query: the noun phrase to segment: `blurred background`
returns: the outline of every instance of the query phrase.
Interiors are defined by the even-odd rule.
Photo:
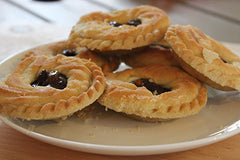
[[[148,4],[161,8],[168,14],[173,24],[180,24],[185,25],[190,24],[197,27],[207,34],[217,40],[235,43],[240,43],[240,0],[0,0],[0,17],[1,29],[0,34],[1,38],[0,42],[1,46],[10,45],[11,43],[11,49],[15,50],[25,48],[35,44],[56,40],[66,39],[73,25],[78,21],[79,17],[87,13],[95,11],[106,11],[120,9],[132,8],[139,5]],[[5,51],[2,47],[0,51]],[[9,52],[9,46],[7,50]]]

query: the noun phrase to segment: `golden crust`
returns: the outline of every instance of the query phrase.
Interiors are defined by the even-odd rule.
[[[137,67],[141,67],[154,64],[159,64],[171,66],[180,66],[174,58],[170,49],[165,49],[159,46],[149,46],[149,48],[144,51],[140,53],[133,54],[127,55],[122,57],[122,61],[126,63],[128,65],[135,68]]]
[[[97,12],[91,13],[81,17],[77,24],[73,27],[68,40],[71,43],[76,43],[81,46],[85,46],[91,50],[95,50],[96,49],[101,51],[120,50],[131,50],[131,49],[149,45],[149,44],[160,41],[163,37],[166,31],[170,24],[170,21],[166,13],[162,10],[158,8],[150,6],[141,6],[131,9],[117,10],[106,13],[101,12]],[[122,25],[122,27],[112,27],[108,22],[115,21],[122,24],[127,22],[132,19],[140,19],[143,24],[136,26]]]
[[[200,31],[199,29],[190,25],[187,26],[175,25],[169,28],[165,36],[165,39],[174,51],[176,59],[178,59],[182,67],[188,72],[198,79],[217,89],[224,90],[236,90],[240,91],[240,58],[232,52],[222,44],[214,40]]]
[[[151,121],[159,121],[172,119],[179,118],[195,114],[199,112],[205,105],[207,100],[207,90],[205,86],[194,78],[190,76],[179,68],[167,66],[159,65],[146,66],[146,67],[130,69],[121,72],[115,73],[109,73],[105,75],[107,79],[107,86],[102,96],[98,100],[99,103],[117,112],[122,112],[128,115],[133,115],[136,117],[140,117],[144,120]],[[144,87],[138,87],[130,82],[140,78],[145,78],[150,79],[157,84],[173,90],[163,93],[159,95],[153,95],[149,90]]]
[[[57,55],[57,56],[50,58],[46,56],[31,56],[21,61],[13,72],[4,80],[0,84],[0,112],[5,116],[10,116],[29,120],[34,119],[39,120],[54,119],[67,116],[73,114],[73,113],[82,109],[92,103],[103,93],[105,86],[105,78],[100,68],[94,63],[87,60],[64,56],[62,55]],[[44,68],[47,71],[58,71],[67,76],[68,80],[67,87],[61,90],[51,87],[37,86],[32,88],[31,84]]]
[[[80,47],[76,45],[66,43],[66,41],[58,41],[60,42],[56,42],[44,45],[25,51],[25,56],[23,59],[28,57],[30,56],[43,55],[53,57],[60,53],[61,54],[63,50],[68,49],[70,49],[76,52],[77,54],[75,57],[79,58],[88,59],[95,63],[102,68],[103,72],[111,72],[117,69],[120,63],[120,62],[117,58],[108,56],[108,57],[100,55],[97,54],[90,51],[85,47]]]

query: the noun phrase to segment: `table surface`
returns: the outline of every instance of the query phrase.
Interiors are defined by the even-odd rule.
[[[0,0],[0,22],[1,26],[0,35],[0,59],[1,61],[7,57],[12,53],[40,44],[67,38],[72,26],[76,23],[80,16],[93,11],[107,11],[115,9],[131,8],[143,4],[148,4],[156,6],[166,11],[170,18],[173,24],[190,24],[198,27],[204,32],[217,40],[236,43],[240,43],[240,1],[234,0],[210,0],[195,1],[187,0],[172,1],[164,0],[137,0],[82,0],[78,1],[74,0],[65,0],[50,2],[27,0]],[[38,159],[78,159],[82,158],[85,159],[166,159],[170,160],[177,159],[207,159],[218,159],[222,160],[227,159],[240,159],[240,155],[239,151],[240,145],[240,134],[234,136],[220,142],[199,148],[181,152],[160,155],[140,156],[129,157],[127,156],[109,156],[92,154],[65,149],[41,142],[14,130],[0,121],[0,159],[6,160],[25,159],[23,160]]]

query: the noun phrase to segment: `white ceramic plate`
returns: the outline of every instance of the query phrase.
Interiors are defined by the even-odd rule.
[[[96,110],[84,121],[75,117],[71,117],[59,123],[55,121],[24,121],[17,119],[9,118],[0,116],[1,120],[5,122],[6,124],[23,133],[39,140],[65,148],[93,153],[113,155],[143,155],[167,153],[186,150],[210,144],[224,139],[234,135],[240,132],[240,94],[237,92],[226,92],[218,91],[208,87],[209,88],[207,105],[199,114],[185,118],[159,123],[148,123],[135,121],[111,111],[106,111],[100,107]],[[4,77],[13,70],[23,55],[20,53],[9,58],[0,64],[0,78]],[[240,45],[226,44],[235,51],[240,50]]]

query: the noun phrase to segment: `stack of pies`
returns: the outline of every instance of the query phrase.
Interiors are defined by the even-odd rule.
[[[119,10],[106,13],[96,12],[82,16],[72,30],[67,40],[44,45],[24,52],[24,56],[16,67],[17,68],[0,82],[0,111],[2,115],[29,120],[42,120],[64,118],[81,111],[94,102],[134,119],[153,122],[181,118],[199,113],[206,104],[207,100],[207,90],[205,84],[217,89],[226,91],[231,90],[240,90],[240,58],[219,42],[206,35],[197,28],[193,26],[172,25],[168,16],[163,10],[150,6],[140,6],[132,9]],[[120,63],[124,63],[130,67],[122,71],[116,71]]]

